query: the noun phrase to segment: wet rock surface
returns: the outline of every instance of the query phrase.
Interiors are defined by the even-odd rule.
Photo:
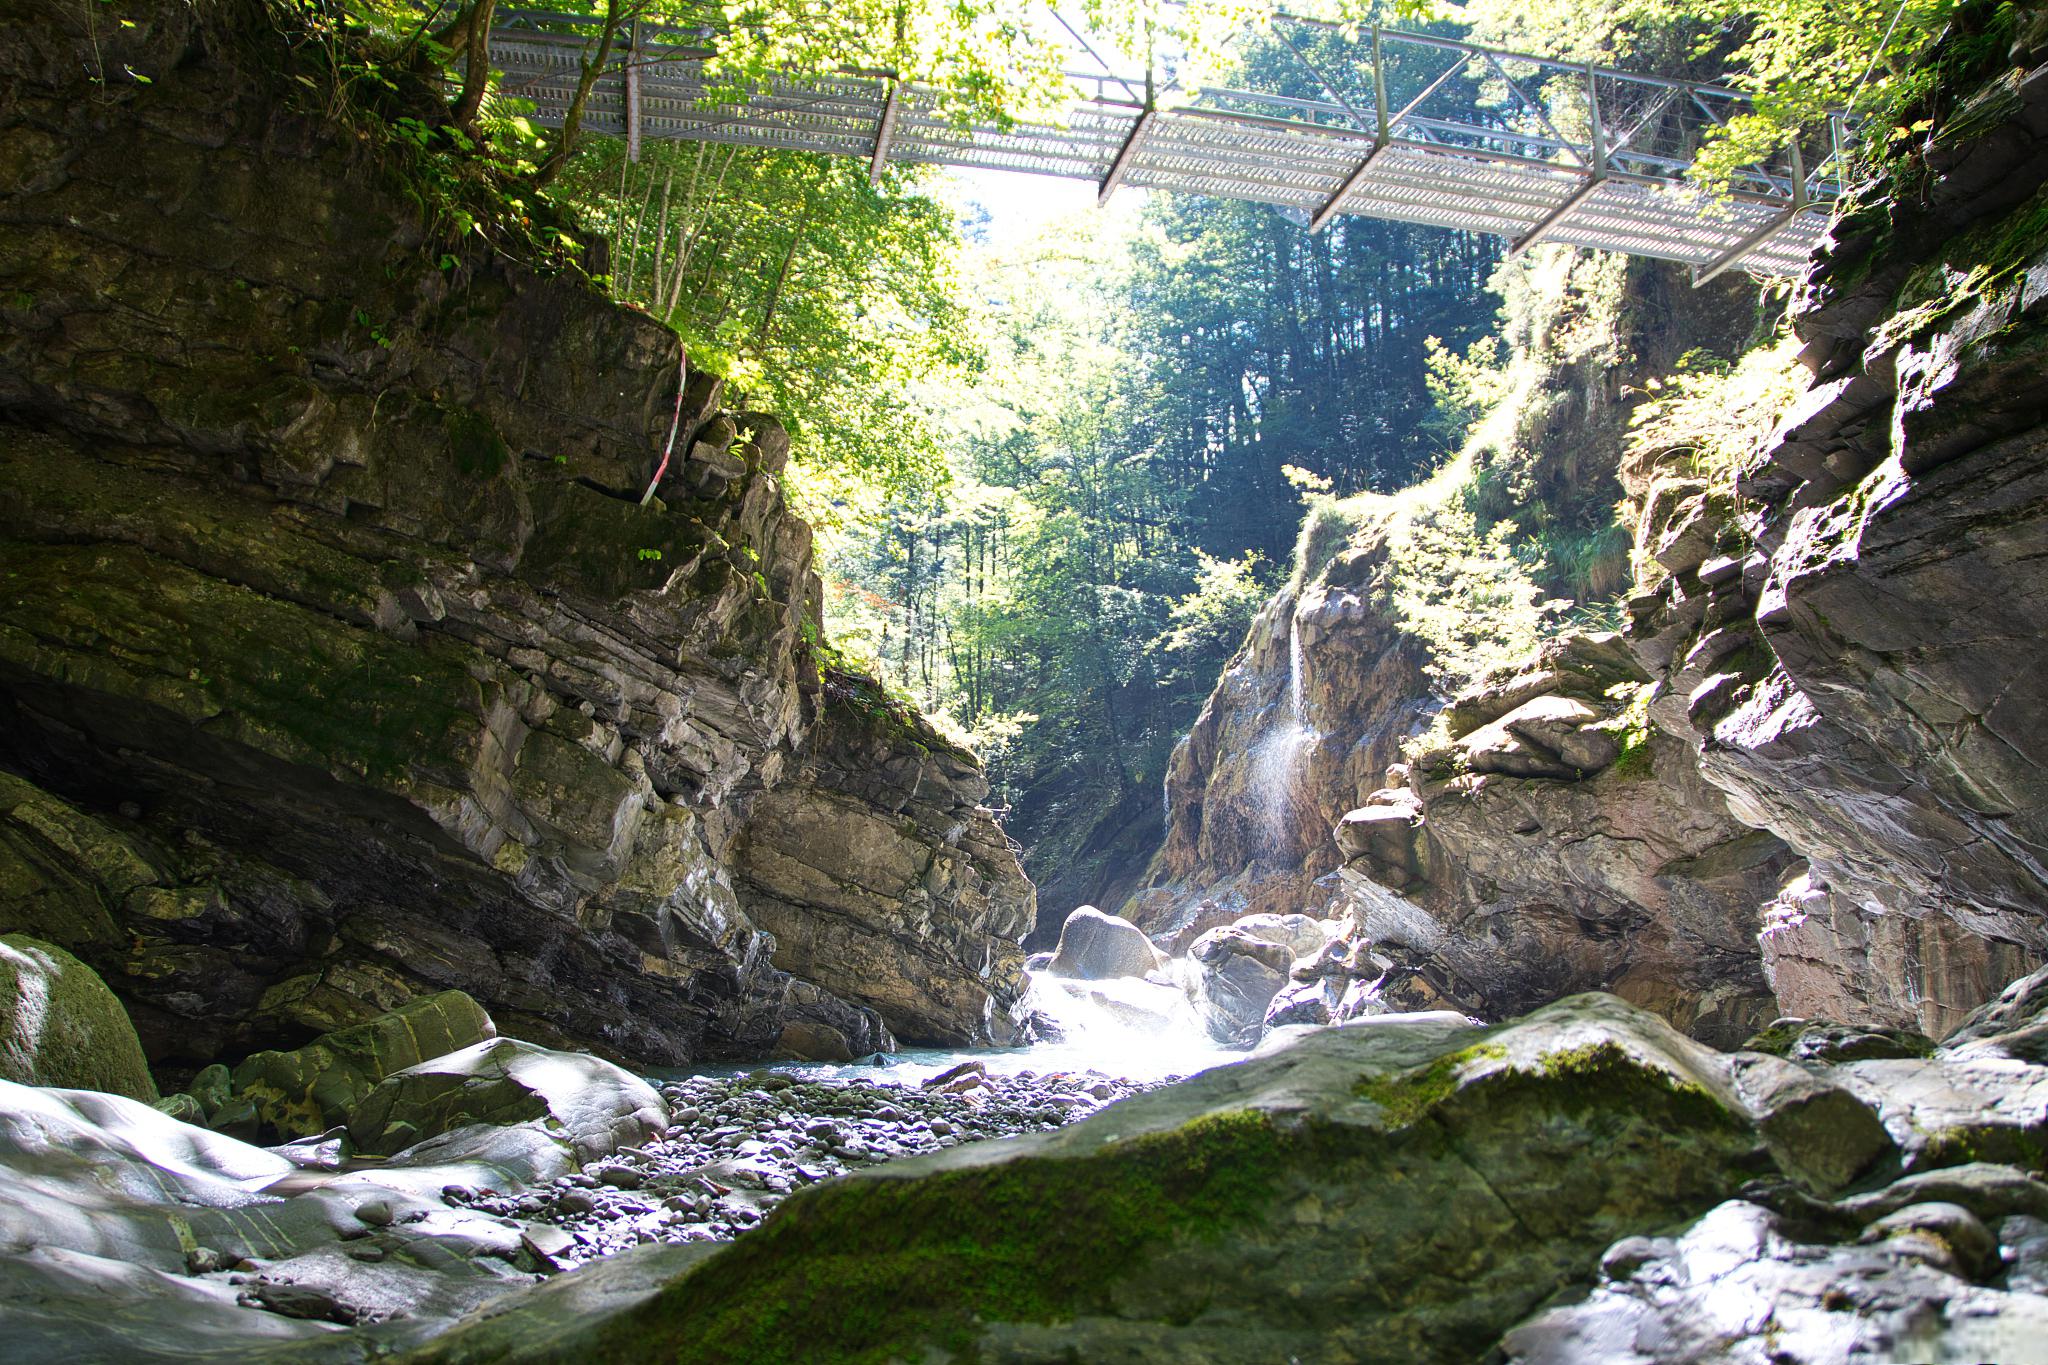
[[[1198,935],[1253,913],[1331,914],[1335,888],[1318,883],[1342,862],[1327,832],[1398,757],[1404,740],[1424,727],[1436,707],[1424,669],[1428,652],[1396,626],[1377,602],[1392,550],[1387,517],[1366,528],[1315,581],[1279,594],[1262,610],[1169,765],[1165,790],[1166,828],[1144,886],[1124,911],[1171,953],[1184,953]]]

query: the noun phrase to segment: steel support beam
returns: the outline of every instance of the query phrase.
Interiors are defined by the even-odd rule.
[[[1564,199],[1524,234],[1513,242],[1506,253],[1510,260],[1540,242],[1567,216],[1605,183],[1604,177],[1590,175]]]
[[[1803,157],[1795,138],[1790,150],[1792,169],[1792,201],[1784,210],[1743,238],[1717,258],[1701,267],[1695,267],[1693,274],[1693,288],[1702,287],[1739,262],[1750,253],[1767,242],[1809,207],[1807,201]]]
[[[1098,206],[1106,204],[1127,173],[1141,143],[1157,117],[1157,109],[1147,108],[1139,116],[1101,183],[1098,196]]]
[[[887,166],[889,150],[896,129],[902,85],[899,80],[891,80],[881,116],[878,122],[871,159],[870,170],[871,184],[879,185],[883,173]]]
[[[1380,29],[1375,25],[1371,32],[1371,60],[1375,102],[1374,146],[1311,218],[1308,231],[1313,235],[1323,230],[1339,211],[1344,203],[1391,145],[1392,120],[1390,116],[1385,80]],[[1433,85],[1402,111],[1408,113],[1437,87]]]
[[[1324,203],[1311,218],[1309,230],[1312,234],[1321,232],[1340,210],[1341,206],[1360,183],[1365,179],[1376,163],[1389,148],[1390,144],[1382,143],[1375,146],[1350,174],[1342,184]]]

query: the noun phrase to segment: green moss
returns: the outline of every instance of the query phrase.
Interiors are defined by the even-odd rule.
[[[152,1104],[159,1097],[135,1031],[119,1000],[92,969],[61,947],[22,934],[0,937],[0,1077],[28,1085],[65,1087],[111,1092]]]
[[[1344,499],[1318,497],[1310,503],[1297,539],[1293,583],[1297,587],[1313,582],[1349,543],[1353,535],[1370,521],[1375,504],[1381,500],[1369,496]]]
[[[2048,249],[2048,187],[2043,187],[2025,202],[2003,216],[1958,235],[1937,257],[1911,273],[1895,298],[1895,312],[1872,337],[1873,352],[1922,337],[1958,313],[1980,301],[2017,290],[2021,273]]]
[[[1742,1044],[1742,1051],[1758,1052],[1784,1058],[1807,1027],[1804,1023],[1778,1023],[1770,1026],[1754,1034]]]
[[[1654,752],[1649,735],[1631,731],[1624,738],[1622,747],[1616,759],[1607,771],[1621,781],[1642,781],[1654,777]]]
[[[1481,1044],[1437,1059],[1426,1066],[1388,1076],[1363,1077],[1353,1085],[1353,1094],[1380,1107],[1390,1128],[1408,1127],[1458,1090],[1461,1080],[1460,1073],[1469,1063],[1484,1059],[1505,1059],[1506,1049],[1496,1044]]]
[[[485,708],[482,685],[470,671],[474,650],[439,639],[412,646],[184,569],[135,549],[0,545],[0,657],[79,687],[153,707],[282,759],[347,770],[390,783],[436,761],[460,764]]]
[[[922,1358],[924,1342],[971,1350],[976,1321],[1055,1322],[1111,1308],[1112,1285],[1150,1250],[1188,1237],[1216,1242],[1267,1212],[1289,1142],[1313,1140],[1306,1130],[1283,1136],[1261,1112],[1236,1112],[1204,1117],[1173,1131],[1134,1138],[1057,1165],[1026,1159],[905,1179],[858,1180],[822,1186],[788,1202],[757,1232],[720,1255],[717,1275],[690,1275],[598,1341],[590,1360],[647,1360],[642,1317],[664,1324],[666,1340],[680,1340],[675,1324],[688,1324],[689,1359],[708,1365],[771,1364],[802,1357],[851,1364]]]
[[[2015,1126],[1956,1127],[1933,1135],[1915,1156],[1912,1165],[1914,1170],[1928,1170],[1983,1162],[2016,1166],[2034,1173],[2048,1173],[2048,1147],[2039,1136]]]
[[[939,734],[916,708],[890,694],[878,680],[827,661],[821,669],[826,715],[853,733],[865,735],[888,746],[924,754],[944,752],[977,764],[975,755]]]
[[[509,448],[493,423],[471,408],[460,408],[447,410],[444,422],[451,455],[461,473],[475,477],[493,478],[504,469],[510,458]]]

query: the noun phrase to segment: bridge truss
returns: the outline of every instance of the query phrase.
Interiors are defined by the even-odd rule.
[[[1743,169],[1723,196],[1707,197],[1685,181],[1703,134],[1750,110],[1749,97],[1731,89],[1507,52],[1431,35],[1377,28],[1364,31],[1344,68],[1317,67],[1287,35],[1288,20],[1277,30],[1322,91],[1317,99],[1214,87],[1155,90],[1150,81],[1099,71],[1070,73],[1075,100],[1058,122],[964,126],[948,112],[942,91],[874,72],[779,78],[744,103],[714,102],[704,33],[644,24],[629,31],[586,101],[584,127],[626,138],[634,156],[647,137],[797,150],[866,159],[877,178],[890,163],[947,165],[1091,180],[1104,201],[1121,185],[1273,204],[1316,232],[1346,213],[1507,237],[1513,253],[1545,240],[1687,263],[1699,284],[1734,268],[1762,277],[1796,274],[1821,236],[1841,184],[1846,132],[1839,117],[1807,132],[1770,161]],[[501,10],[492,50],[508,92],[536,103],[536,123],[560,126],[596,21],[585,16]]]

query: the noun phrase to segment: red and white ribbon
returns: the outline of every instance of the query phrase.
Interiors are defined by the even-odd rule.
[[[640,502],[643,508],[653,500],[657,488],[669,465],[679,426],[680,414],[687,378],[687,354],[685,349],[680,355],[678,385],[674,412],[661,460]]]

